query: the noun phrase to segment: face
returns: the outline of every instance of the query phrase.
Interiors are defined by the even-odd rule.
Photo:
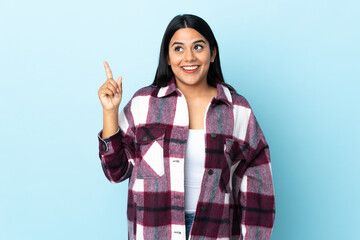
[[[210,63],[214,61],[216,54],[216,48],[211,52],[209,44],[205,37],[203,36],[193,28],[184,28],[177,30],[170,40],[169,46],[168,63],[171,67],[178,85],[181,84],[194,86],[197,85],[207,84],[207,76],[210,64]]]

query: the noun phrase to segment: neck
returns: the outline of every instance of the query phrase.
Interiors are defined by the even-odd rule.
[[[176,81],[177,88],[184,94],[185,98],[189,99],[190,98],[194,98],[201,97],[209,95],[209,93],[212,93],[217,90],[216,89],[208,84],[207,81],[202,81],[201,83],[194,85],[188,85],[184,84],[179,81]]]

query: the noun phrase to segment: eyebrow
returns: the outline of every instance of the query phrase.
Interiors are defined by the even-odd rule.
[[[194,41],[193,44],[195,44],[201,42],[205,44],[207,43],[203,40],[196,40],[198,41]],[[183,45],[185,44],[181,42],[174,42],[171,46],[171,47],[176,44]]]

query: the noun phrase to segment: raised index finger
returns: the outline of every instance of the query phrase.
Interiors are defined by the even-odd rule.
[[[113,79],[113,76],[110,68],[107,62],[105,61],[104,60],[104,65],[106,72],[107,79]]]

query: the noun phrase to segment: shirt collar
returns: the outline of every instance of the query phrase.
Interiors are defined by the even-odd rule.
[[[159,98],[167,96],[171,94],[175,91],[177,90],[175,79],[174,75],[170,80],[167,86],[161,87],[158,92],[157,97],[159,97]]]
[[[232,97],[229,89],[225,86],[219,82],[217,82],[216,85],[217,91],[217,95],[216,99],[221,101],[230,106],[232,105]],[[160,97],[165,97],[173,93],[174,92],[180,93],[177,89],[174,75],[170,80],[167,86],[161,87],[158,92],[157,97],[162,98]]]
[[[217,91],[217,95],[216,99],[222,101],[228,105],[228,106],[232,106],[232,96],[230,91],[226,86],[219,82],[217,82],[216,85]]]

